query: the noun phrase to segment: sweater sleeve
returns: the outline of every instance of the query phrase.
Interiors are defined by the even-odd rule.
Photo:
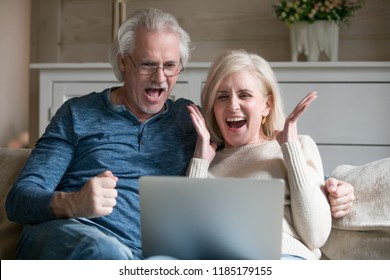
[[[310,249],[320,248],[326,241],[330,233],[331,227],[331,213],[329,205],[321,187],[324,183],[324,178],[322,162],[317,146],[310,136],[301,136],[300,140],[284,143],[281,147],[288,174],[288,180],[290,191],[291,208],[293,224],[302,241]]]
[[[208,176],[209,163],[207,160],[203,159],[196,158],[192,158],[189,165],[187,169],[186,175],[189,177],[196,178],[207,178]]]

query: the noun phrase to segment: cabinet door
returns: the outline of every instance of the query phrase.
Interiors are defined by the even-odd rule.
[[[50,118],[54,116],[59,107],[66,101],[71,98],[85,95],[95,91],[99,92],[106,88],[111,87],[119,86],[122,84],[118,82],[76,82],[78,83],[72,82],[56,82],[53,84],[52,101],[50,112]]]
[[[53,91],[52,102],[50,110],[50,119],[62,104],[70,98],[82,96],[95,91],[99,92],[107,88],[112,87],[121,86],[121,83],[117,82],[87,82],[73,83],[61,82],[57,82],[53,84]],[[170,96],[171,99],[176,100],[180,98],[188,98],[188,83],[183,81],[184,82],[177,82]]]
[[[321,156],[323,164],[325,175],[330,174],[333,169],[340,165],[360,165],[365,164],[369,162],[375,161],[383,158],[390,157],[390,145],[386,146],[364,145],[328,145],[320,144],[318,146]]]
[[[299,101],[310,91],[318,91],[318,97],[299,121],[299,128],[301,133],[310,135],[321,143],[334,144],[338,143],[361,144],[390,145],[390,130],[387,121],[390,116],[390,83],[281,83],[282,97],[284,101],[286,115],[288,115]]]
[[[357,165],[390,156],[390,130],[387,122],[390,116],[390,83],[312,83],[289,83],[280,83],[286,116],[290,113],[295,106],[309,91],[318,91],[318,97],[307,111],[298,121],[298,134],[308,134],[315,140],[319,147],[324,164],[325,172],[330,172],[336,165],[343,164]]]
[[[54,82],[52,94],[51,103],[49,110],[49,115],[47,121],[44,125],[43,129],[46,127],[49,121],[54,115],[61,105],[70,98],[82,96],[90,93],[95,91],[99,92],[107,88],[112,87],[121,86],[122,84],[118,82]],[[189,98],[188,83],[185,81],[178,81],[173,90],[170,96],[171,99],[176,100],[180,98]]]

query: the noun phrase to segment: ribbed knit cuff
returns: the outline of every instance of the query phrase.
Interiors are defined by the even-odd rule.
[[[307,184],[308,180],[307,175],[305,171],[306,167],[301,145],[298,139],[297,141],[287,142],[282,145],[281,148],[286,165],[289,175],[289,180],[295,180],[294,184],[298,186],[302,186]]]
[[[196,158],[192,158],[188,167],[187,171],[187,175],[188,177],[197,178],[207,178],[208,176],[209,163],[207,160],[203,159]]]

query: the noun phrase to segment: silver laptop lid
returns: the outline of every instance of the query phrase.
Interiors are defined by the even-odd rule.
[[[142,250],[145,257],[160,255],[181,259],[280,259],[285,182],[279,179],[265,180],[230,178],[207,179],[201,178],[148,176],[141,177],[139,183]]]

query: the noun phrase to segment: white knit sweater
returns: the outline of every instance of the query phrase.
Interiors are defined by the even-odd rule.
[[[192,158],[186,174],[190,177],[242,177],[263,179],[280,178],[286,180],[285,200],[282,241],[282,253],[300,256],[306,259],[317,259],[321,257],[320,247],[327,241],[331,228],[331,211],[326,198],[321,189],[324,183],[323,168],[318,148],[310,136],[300,136],[298,141],[285,143],[280,146],[276,140],[259,144],[254,144],[231,148],[225,148],[218,151],[210,166],[207,160]]]

